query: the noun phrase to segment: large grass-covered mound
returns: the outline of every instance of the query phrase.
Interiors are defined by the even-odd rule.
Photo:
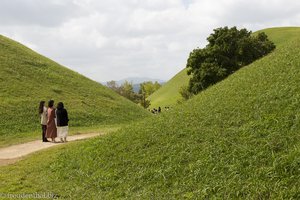
[[[159,89],[147,98],[150,102],[151,103],[150,108],[158,108],[159,106],[163,108],[167,106],[167,107],[174,106],[180,101],[182,100],[182,98],[179,92],[179,91],[182,86],[186,86],[188,85],[189,77],[187,74],[187,69],[183,69],[178,73],[170,80],[166,83]]]
[[[182,102],[183,100],[179,92],[181,87],[186,86],[188,85],[190,77],[187,74],[187,69],[184,69],[179,72],[171,79],[166,83],[158,90],[151,95],[147,99],[151,101],[151,103],[150,107],[153,108],[169,106],[174,106],[179,103],[177,102]],[[264,32],[269,33],[270,31],[273,33],[272,36],[277,45],[280,45],[285,43],[285,38],[296,37],[298,36],[299,32],[297,29],[291,28],[273,28],[271,29],[267,29],[263,30]],[[253,34],[255,34],[259,32],[259,31],[255,33]]]
[[[47,101],[53,98],[56,102],[63,101],[69,113],[70,121],[70,125],[73,130],[79,127],[90,127],[102,125],[124,123],[146,116],[147,114],[143,109],[96,82],[68,69],[16,42],[0,35],[0,114],[1,118],[0,125],[0,130],[1,144],[13,138],[17,139],[28,138],[32,138],[37,130],[40,132],[38,109],[39,102],[43,100]]]
[[[167,112],[121,130],[116,133],[76,144],[70,144],[48,152],[43,152],[13,166],[1,168],[0,185],[0,192],[10,192],[14,193],[51,191],[61,198],[80,199],[115,199],[119,198],[138,199],[294,199],[300,199],[300,83],[300,28],[278,28],[264,30],[277,45],[276,50],[267,56],[240,70],[226,79],[206,90],[185,103]]]

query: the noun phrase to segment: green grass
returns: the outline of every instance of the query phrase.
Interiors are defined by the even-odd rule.
[[[262,30],[260,30],[266,33],[266,34],[270,36],[271,40],[276,43],[276,46],[286,45],[287,40],[290,40],[299,38],[299,27],[277,27],[275,28],[270,28]],[[259,32],[261,31],[256,31]]]
[[[111,125],[123,123],[124,124],[147,116],[147,112],[141,108],[102,85],[64,67],[47,58],[40,55],[28,48],[12,40],[0,35],[0,114],[1,118],[0,127],[1,146],[9,142],[15,141],[16,136],[21,140],[27,140],[36,138],[40,138],[40,124],[37,109],[40,101],[45,100],[54,99],[56,103],[62,100],[69,112],[70,122],[70,127],[75,131],[80,128],[84,127],[94,129],[99,126]]]
[[[183,69],[170,80],[165,84],[158,90],[147,98],[151,103],[150,108],[158,108],[159,106],[163,108],[166,106],[173,106],[177,104],[182,98],[180,94],[179,93],[179,89],[184,85],[188,85],[189,77],[187,74],[187,70]]]
[[[183,86],[189,85],[188,84],[189,80],[189,76],[187,74],[187,69],[183,69],[165,84],[158,90],[150,96],[147,99],[151,101],[150,109],[151,108],[158,108],[160,105],[163,109],[166,106],[174,106],[179,103],[177,102],[182,102],[182,98],[180,94],[179,93],[179,89]],[[286,43],[286,38],[294,38],[299,37],[299,32],[297,28],[291,27],[283,27],[285,28],[279,27],[281,28],[272,28],[261,30],[267,33],[271,33],[272,37],[272,41],[276,42],[276,45],[279,46]],[[256,34],[257,32],[253,33]]]
[[[70,143],[65,146],[35,154],[12,166],[1,167],[0,182],[0,192],[20,193],[25,192],[53,192],[62,198],[71,199],[229,199],[300,199],[300,193],[300,87],[300,39],[277,29],[268,29],[267,34],[276,42],[283,41],[274,52],[250,65],[243,68],[219,83],[209,88],[185,103],[178,106],[168,112],[157,115],[108,135],[78,143]],[[291,28],[286,31],[296,32],[300,33],[300,28]]]

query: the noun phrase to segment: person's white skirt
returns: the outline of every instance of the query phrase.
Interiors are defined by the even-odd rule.
[[[68,135],[68,126],[63,126],[61,127],[57,127],[57,137],[60,138],[66,138]]]

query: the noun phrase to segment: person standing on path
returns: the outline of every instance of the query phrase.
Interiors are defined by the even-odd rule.
[[[61,142],[67,142],[66,137],[67,139],[68,131],[68,122],[69,120],[67,111],[64,107],[64,106],[63,102],[59,102],[57,105],[56,113],[57,127],[57,135],[59,139],[60,137]]]
[[[45,106],[45,101],[41,101],[39,107],[39,113],[41,118],[42,134],[42,141],[45,142],[49,142],[46,137],[47,123],[48,118],[47,115],[47,108]]]
[[[55,120],[55,108],[53,107],[54,103],[53,99],[52,101],[51,99],[48,103],[48,112],[47,110],[48,115],[47,126],[46,134],[46,138],[51,138],[52,142],[55,142],[55,138],[57,137],[57,130]]]

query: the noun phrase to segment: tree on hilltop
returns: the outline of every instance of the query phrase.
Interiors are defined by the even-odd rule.
[[[253,35],[251,31],[244,29],[239,30],[235,27],[229,28],[225,27],[214,29],[214,32],[207,38],[208,44],[204,49],[199,48],[195,49],[191,52],[187,61],[188,75],[192,75],[190,79],[188,89],[191,93],[196,94],[210,86],[222,80],[242,67],[249,64],[271,52],[275,47],[274,43],[270,41],[265,33],[261,32],[257,34]]]

